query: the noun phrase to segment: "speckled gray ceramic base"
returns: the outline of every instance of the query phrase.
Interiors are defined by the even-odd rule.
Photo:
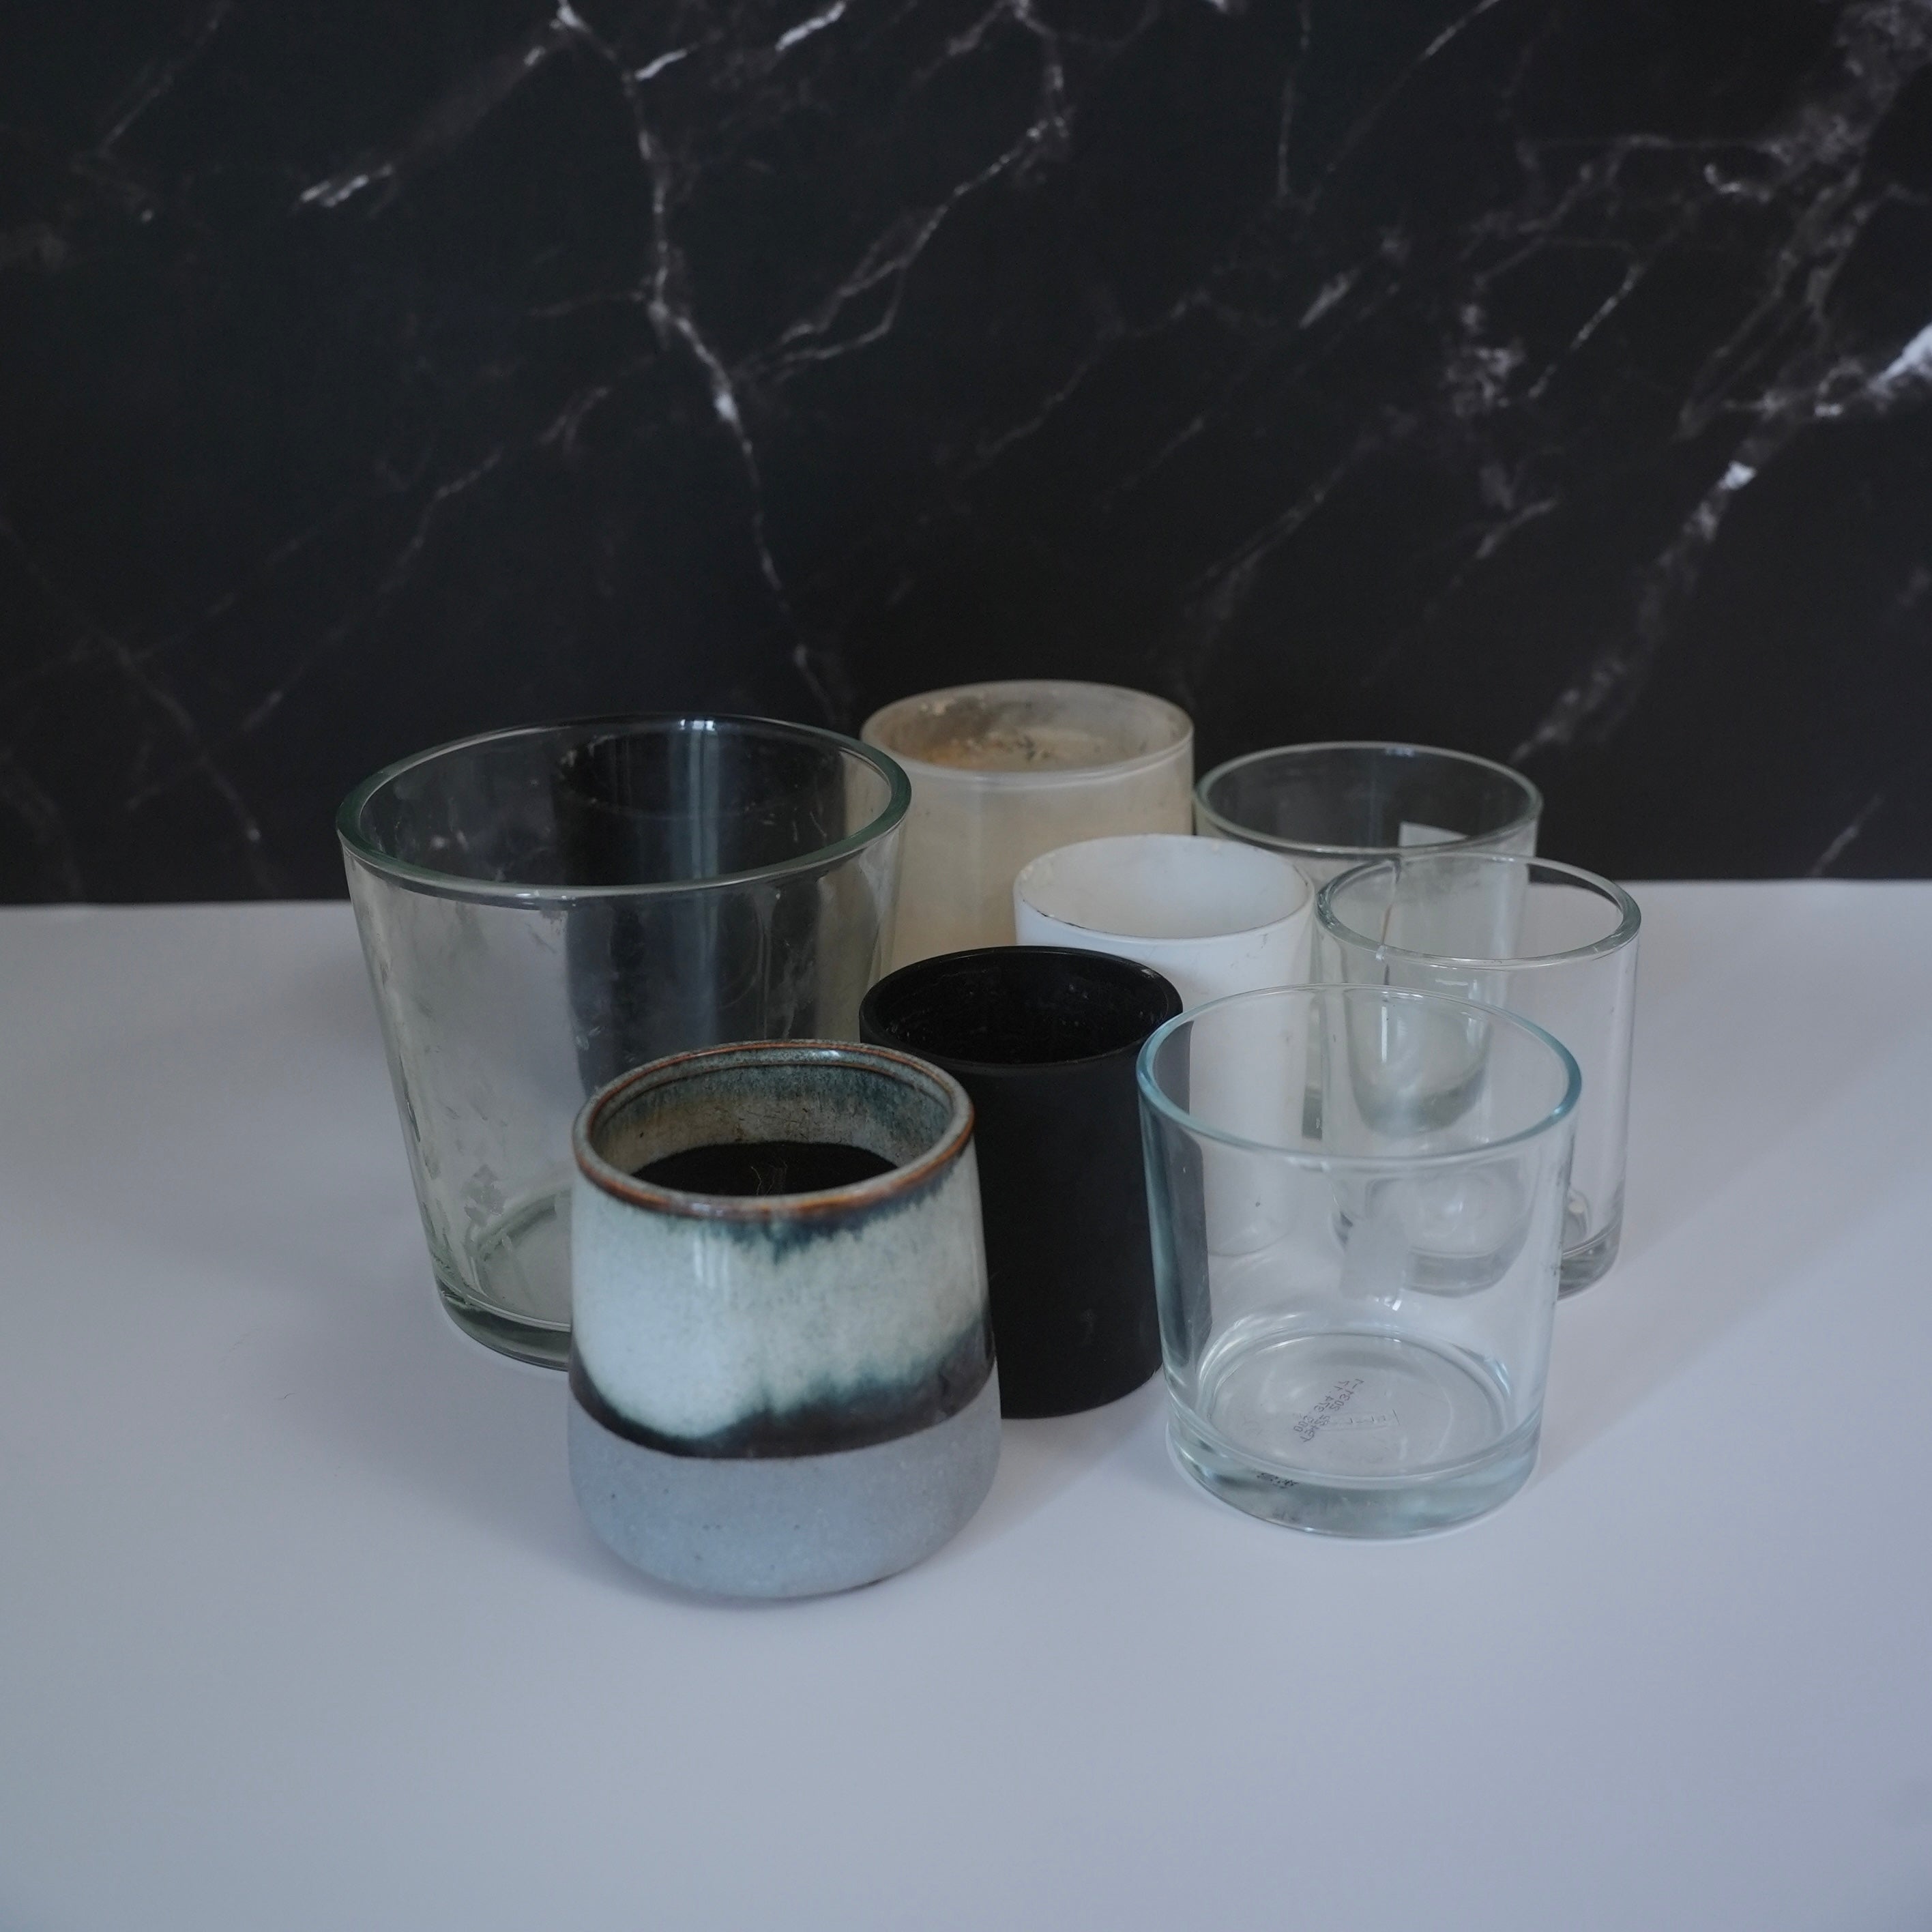
[[[733,1597],[786,1598],[834,1592],[877,1580],[908,1567],[945,1544],[970,1517],[990,1489],[999,1454],[1000,1403],[997,1372],[966,1407],[934,1426],[862,1448],[794,1456],[708,1458],[671,1454],[638,1444],[606,1429],[572,1398],[568,1412],[568,1456],[576,1498],[594,1531],[615,1552],[651,1576],[695,1591]]]

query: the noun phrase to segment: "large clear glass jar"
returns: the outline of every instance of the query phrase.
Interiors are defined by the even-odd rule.
[[[375,992],[436,1280],[447,1311],[472,1336],[520,1359],[560,1366],[569,1346],[569,1126],[586,1096],[623,1070],[680,1051],[757,1038],[856,1039],[860,999],[885,963],[909,782],[890,758],[856,742],[813,728],[754,718],[642,715],[502,731],[426,751],[379,772],[349,796],[338,817],[349,884]]]

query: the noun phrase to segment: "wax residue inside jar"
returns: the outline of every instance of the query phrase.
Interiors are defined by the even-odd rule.
[[[922,762],[952,768],[997,771],[1074,770],[1102,766],[1141,754],[1150,748],[1138,734],[1114,735],[1082,724],[1042,718],[1028,704],[1001,703],[976,697],[950,700],[919,716],[904,719],[893,736],[893,748]]]

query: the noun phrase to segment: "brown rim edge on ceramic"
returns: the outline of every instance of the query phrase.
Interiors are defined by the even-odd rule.
[[[579,1173],[598,1190],[631,1204],[694,1219],[742,1221],[811,1220],[866,1209],[920,1190],[958,1157],[970,1139],[975,1124],[973,1104],[960,1083],[941,1068],[895,1049],[856,1042],[800,1040],[778,1042],[736,1042],[670,1055],[620,1075],[589,1097],[572,1124],[571,1146]],[[731,1058],[776,1064],[855,1064],[910,1083],[936,1088],[950,1107],[946,1126],[938,1141],[914,1160],[864,1180],[832,1189],[761,1196],[709,1195],[659,1186],[618,1168],[597,1152],[591,1140],[608,1113],[642,1084],[666,1084],[702,1070],[697,1064]]]

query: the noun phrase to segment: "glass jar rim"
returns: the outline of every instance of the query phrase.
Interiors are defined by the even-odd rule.
[[[1398,854],[1371,860],[1328,880],[1316,894],[1316,922],[1338,941],[1364,950],[1376,958],[1495,972],[1532,971],[1575,964],[1616,952],[1635,939],[1641,926],[1641,910],[1632,896],[1616,882],[1572,864],[1538,856],[1457,849],[1445,844],[1405,848]],[[1334,897],[1344,885],[1382,866],[1420,862],[1426,865],[1439,859],[1544,868],[1588,887],[1607,898],[1618,913],[1618,925],[1608,934],[1584,945],[1552,953],[1502,958],[1466,956],[1417,951],[1378,941],[1345,924],[1334,910]]]
[[[1058,679],[1013,679],[970,682],[911,694],[876,708],[860,727],[862,740],[929,782],[1017,789],[1093,783],[1098,778],[1124,777],[1158,766],[1190,749],[1196,734],[1192,719],[1182,707],[1152,692],[1093,680]],[[941,764],[896,750],[866,736],[880,718],[906,706],[970,694],[1061,692],[1095,692],[1130,698],[1152,709],[1175,730],[1169,742],[1131,757],[1091,764],[1030,770],[1001,770]]]
[[[1430,992],[1378,986],[1305,983],[1260,988],[1228,995],[1185,1010],[1156,1030],[1144,1043],[1136,1063],[1136,1084],[1144,1102],[1186,1132],[1210,1142],[1315,1170],[1384,1172],[1450,1167],[1484,1159],[1540,1138],[1574,1114],[1583,1081],[1579,1063],[1564,1044],[1535,1022],[1502,1008]],[[1213,1126],[1174,1101],[1154,1075],[1154,1058],[1174,1031],[1206,1015],[1226,1009],[1316,995],[1331,995],[1460,1011],[1505,1024],[1539,1041],[1556,1056],[1566,1076],[1564,1093],[1548,1112],[1518,1130],[1479,1145],[1426,1154],[1354,1154],[1282,1146]]]
[[[1545,800],[1538,787],[1522,773],[1500,762],[1449,748],[1391,740],[1342,740],[1317,742],[1269,747],[1223,761],[1197,782],[1193,792],[1197,811],[1224,836],[1286,852],[1369,861],[1427,849],[1459,850],[1510,837],[1540,818]],[[1243,826],[1218,810],[1208,801],[1209,788],[1232,772],[1264,760],[1287,755],[1334,752],[1380,752],[1433,758],[1484,770],[1507,779],[1525,795],[1526,808],[1504,825],[1482,832],[1429,842],[1427,847],[1365,846],[1298,841]]]
[[[451,740],[407,755],[378,770],[352,790],[338,810],[335,829],[344,849],[368,868],[429,895],[480,903],[521,906],[558,905],[724,890],[826,867],[863,849],[898,826],[910,803],[910,782],[897,760],[883,750],[826,728],[744,713],[632,712],[599,715],[492,730]],[[362,814],[376,793],[407,772],[438,760],[510,740],[599,730],[634,736],[718,728],[819,744],[868,765],[887,782],[887,800],[880,812],[863,827],[795,857],[755,868],[695,878],[604,885],[544,885],[476,879],[404,860],[374,845],[361,828]]]

